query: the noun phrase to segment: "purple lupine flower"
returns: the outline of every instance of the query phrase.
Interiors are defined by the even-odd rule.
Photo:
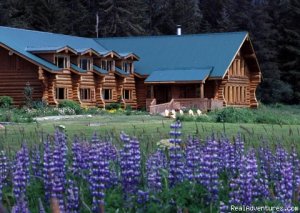
[[[277,197],[284,205],[288,205],[289,207],[292,203],[293,193],[293,170],[292,163],[287,160],[281,163],[280,176],[280,180],[276,182]]]
[[[209,199],[210,201],[217,200],[218,196],[219,180],[218,171],[219,173],[219,153],[218,146],[219,146],[217,141],[210,139],[209,138],[206,145],[204,148],[202,155],[200,159],[200,183],[208,190],[209,194]]]
[[[83,178],[85,180],[89,179],[88,178],[89,163],[90,155],[89,157],[90,148],[89,143],[85,142],[81,142],[77,139],[79,138],[75,138],[72,144],[72,150],[73,156],[72,154],[73,159],[71,169],[72,173]]]
[[[219,209],[219,213],[228,213],[229,211],[229,206],[225,204],[225,203],[221,201],[220,204]]]
[[[0,202],[2,199],[2,190],[5,184],[5,181],[7,177],[8,173],[8,167],[7,158],[4,151],[0,151]]]
[[[26,191],[26,187],[29,182],[29,159],[28,150],[25,145],[22,145],[22,148],[17,152],[16,157],[15,167],[13,173],[13,192],[15,197],[17,201],[24,195]]]
[[[201,153],[199,140],[191,138],[189,138],[188,141],[186,149],[186,171],[185,175],[189,181],[195,181],[199,179],[200,175],[200,157]]]
[[[182,141],[180,137],[182,133],[181,134],[180,128],[181,130],[182,126],[180,122],[181,121],[176,121],[176,122],[170,125],[171,130],[170,131],[170,137],[169,142],[176,145],[180,145]]]
[[[137,195],[137,203],[142,205],[146,203],[147,201],[148,203],[149,197],[149,192],[140,190],[138,190]]]
[[[59,131],[60,130],[56,130],[54,137],[54,144],[53,155],[52,157],[53,161],[51,169],[51,174],[52,180],[51,184],[52,188],[52,195],[51,193],[52,198],[56,198],[59,202],[60,212],[64,212],[65,208],[64,201],[64,197],[66,181],[66,161],[67,151],[66,138],[64,133]]]
[[[271,150],[265,140],[264,142],[263,140],[262,145],[259,149],[258,154],[259,166],[260,164],[260,169],[266,171],[264,172],[267,177],[268,181],[274,180],[275,175],[276,176],[274,168],[275,166],[274,156],[271,151]]]
[[[104,143],[100,144],[95,143],[91,145],[90,154],[90,178],[89,176],[90,184],[90,189],[92,194],[93,200],[92,207],[93,211],[96,211],[102,207],[100,206],[104,206],[104,203],[105,191],[108,185],[110,176],[108,154],[106,150],[106,147]]]
[[[79,211],[79,188],[78,188],[73,180],[68,180],[67,195],[67,203],[66,208],[68,213],[78,213]]]
[[[155,192],[157,192],[161,191],[162,185],[162,176],[161,171],[162,169],[166,169],[167,164],[166,160],[166,156],[164,154],[161,150],[159,150],[157,151],[149,157],[146,163],[147,173],[147,181],[149,189],[150,189]]]
[[[18,157],[20,157],[20,161],[24,162],[23,163],[25,173],[26,177],[26,184],[28,184],[30,179],[30,162],[29,151],[25,143],[23,143],[21,148],[22,154]]]
[[[299,164],[300,164],[296,149],[295,145],[294,147],[293,145],[292,150],[290,157],[290,161],[292,165],[293,175],[293,190],[296,194],[295,195],[300,201],[300,193],[299,189],[300,185],[300,171]]]
[[[43,180],[44,184],[45,196],[48,202],[50,200],[52,188],[52,183],[51,185],[52,177],[53,157],[53,155],[52,150],[50,145],[50,141],[47,139],[48,140],[44,141],[44,145],[43,164]]]
[[[242,156],[240,171],[240,179],[242,180],[243,184],[241,185],[242,195],[242,201],[244,205],[249,205],[254,201],[255,197],[257,197],[258,188],[257,184],[258,172],[258,167],[254,150],[250,150],[247,155],[248,156]]]
[[[274,159],[274,174],[272,178],[273,181],[279,181],[281,178],[281,174],[282,164],[288,160],[288,154],[286,150],[280,145],[278,145],[276,149],[276,151]]]
[[[243,183],[239,176],[236,178],[232,178],[230,181],[229,186],[231,190],[230,189],[229,196],[229,206],[233,205],[238,206],[242,204],[242,191],[241,186]]]
[[[169,181],[171,186],[173,186],[177,183],[183,181],[184,177],[184,160],[183,151],[180,146],[182,141],[180,137],[181,136],[181,132],[180,130],[182,126],[181,125],[180,121],[176,121],[175,123],[171,124],[170,139],[169,138],[170,143],[174,144],[174,146],[170,147],[169,152],[170,156],[169,169]]]
[[[18,199],[16,203],[12,208],[11,213],[30,213],[27,202],[25,201],[23,195],[19,200]]]
[[[73,159],[71,169],[72,173],[76,175],[80,175],[83,162],[83,160],[81,154],[82,154],[81,149],[81,145],[78,138],[75,137],[75,138],[72,144],[72,155]]]
[[[259,177],[257,179],[257,184],[256,182],[257,187],[256,188],[257,192],[256,192],[258,197],[268,199],[270,197],[269,184],[269,179],[267,173],[264,169],[261,168],[259,173]]]
[[[37,146],[36,145],[32,153],[31,159],[32,171],[34,176],[38,177],[42,177],[42,166],[40,152]]]
[[[141,160],[140,149],[138,140],[134,138],[130,139],[128,135],[121,133],[120,138],[123,141],[124,145],[123,149],[120,152],[120,160],[121,174],[121,178],[123,190],[126,195],[131,195],[136,193],[140,179],[141,172],[140,174]]]

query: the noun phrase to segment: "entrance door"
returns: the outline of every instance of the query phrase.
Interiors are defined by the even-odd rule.
[[[157,104],[160,104],[170,102],[172,97],[171,91],[171,87],[168,85],[160,85],[156,87],[155,94],[156,92],[155,96],[157,101]]]

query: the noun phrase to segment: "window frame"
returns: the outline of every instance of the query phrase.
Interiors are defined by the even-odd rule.
[[[123,61],[122,64],[122,70],[128,74],[131,74],[132,72],[132,66],[133,66],[132,62],[127,61]]]
[[[55,99],[57,100],[64,100],[68,99],[67,94],[67,88],[65,87],[56,87],[55,90]],[[62,99],[60,97],[60,90],[63,89],[63,94],[64,98]]]
[[[69,58],[70,60],[69,56],[65,55],[55,55],[54,58],[54,64],[58,67],[62,69],[69,68]],[[65,65],[62,67],[60,67],[58,61],[59,63],[58,59],[60,59],[63,58],[64,60],[63,64]]]
[[[88,101],[92,100],[92,92],[91,88],[80,88],[79,91],[80,100],[84,101]]]
[[[102,94],[102,99],[108,101],[113,100],[112,95],[113,91],[111,90],[113,89],[106,88],[102,89],[102,93],[101,96]],[[108,91],[108,96],[110,97],[106,98],[106,96],[105,92]]]
[[[124,89],[123,91],[122,98],[125,100],[132,100],[132,90],[128,89]],[[126,92],[128,92],[128,98],[126,98]]]
[[[105,70],[109,71],[113,70],[114,64],[114,60],[110,60],[104,59],[106,60],[101,60],[101,68]]]
[[[79,59],[79,67],[84,70],[88,71],[92,70],[93,61],[92,58],[84,57],[83,57]],[[85,60],[87,61],[86,68],[85,70],[82,65],[83,64],[82,61]]]

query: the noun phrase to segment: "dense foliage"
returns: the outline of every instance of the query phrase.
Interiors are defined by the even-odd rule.
[[[0,194],[3,205],[15,212],[44,212],[50,209],[58,209],[62,212],[123,212],[199,212],[200,208],[203,212],[229,212],[229,205],[279,206],[283,208],[288,208],[299,205],[299,195],[300,177],[299,158],[294,145],[290,150],[285,149],[279,144],[273,149],[265,140],[258,148],[250,147],[246,149],[243,139],[238,135],[234,141],[230,142],[226,137],[216,138],[212,135],[204,141],[191,137],[181,140],[181,122],[171,124],[170,138],[168,142],[160,145],[156,151],[149,153],[143,149],[137,138],[121,133],[119,140],[100,139],[97,135],[93,136],[90,142],[76,138],[69,147],[65,133],[56,130],[54,137],[44,138],[43,146],[30,148],[24,143],[14,157],[7,156],[4,151],[0,151]]]
[[[71,0],[0,0],[0,24],[5,25],[53,32],[92,37],[96,37],[95,29],[97,13],[99,18],[99,36],[151,35],[164,34],[175,34],[176,25],[181,24],[184,34],[210,32],[237,31],[249,31],[256,50],[263,74],[263,81],[258,92],[259,98],[266,103],[280,102],[293,103],[300,103],[300,56],[300,29],[298,23],[300,16],[300,2],[296,0],[178,0],[166,0],[162,1],[156,0]]]
[[[228,107],[221,109],[211,111],[204,114],[197,115],[195,108],[192,116],[185,112],[184,114],[177,113],[177,119],[181,121],[211,122],[228,123],[249,123],[268,124],[291,125],[300,125],[300,107],[295,105],[296,106],[289,106],[280,104],[270,105],[266,106],[261,104],[258,109]]]

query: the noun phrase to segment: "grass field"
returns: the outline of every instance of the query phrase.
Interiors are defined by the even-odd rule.
[[[128,134],[135,136],[146,146],[151,150],[159,140],[168,138],[169,126],[174,120],[158,116],[140,115],[133,115],[129,116],[123,115],[98,115],[93,117],[77,118],[54,121],[44,121],[33,123],[7,125],[5,130],[3,129],[0,130],[0,146],[7,150],[15,150],[19,148],[22,141],[26,140],[29,146],[41,143],[41,134],[45,137],[49,134],[53,134],[56,126],[61,125],[65,125],[65,130],[69,138],[70,143],[75,135],[84,139],[89,140],[95,132],[102,137],[118,141],[119,132],[124,131]],[[291,145],[300,143],[300,125],[281,125],[259,124],[252,124],[246,123],[242,124],[230,123],[216,123],[194,122],[183,122],[183,138],[190,136],[197,136],[202,139],[213,134],[220,136],[225,134],[231,139],[239,133],[243,135],[245,141],[248,146],[257,146],[262,139],[266,139],[272,143],[283,143],[286,147],[290,147]]]

